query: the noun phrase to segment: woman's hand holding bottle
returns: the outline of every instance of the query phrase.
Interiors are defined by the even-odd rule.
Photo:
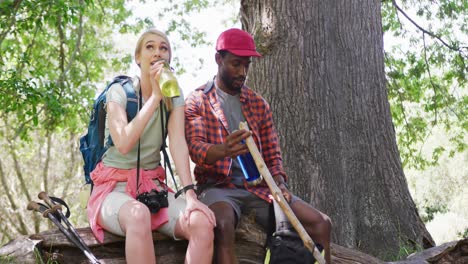
[[[152,89],[152,94],[157,97],[156,98],[159,102],[162,98],[161,87],[160,89],[159,80],[164,66],[165,60],[161,59],[152,63],[150,70],[150,78]]]

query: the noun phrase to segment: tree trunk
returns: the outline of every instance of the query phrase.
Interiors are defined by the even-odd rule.
[[[253,34],[263,58],[254,59],[249,74],[248,85],[265,97],[272,107],[276,126],[280,138],[285,168],[291,179],[292,191],[331,217],[333,222],[333,241],[344,246],[358,249],[384,259],[397,254],[400,247],[427,247],[435,244],[419,216],[408,189],[398,151],[386,90],[380,1],[359,1],[279,0],[275,1],[243,0],[241,4],[241,19],[243,28]]]

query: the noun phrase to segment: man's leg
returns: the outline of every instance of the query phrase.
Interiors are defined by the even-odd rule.
[[[291,204],[291,208],[305,229],[314,241],[314,242],[322,245],[325,251],[325,259],[327,263],[331,263],[330,248],[331,230],[332,226],[330,218],[326,215],[314,208],[312,206],[301,200],[297,200]]]
[[[234,209],[230,203],[221,201],[212,204],[208,207],[214,212],[216,219],[216,226],[214,230],[214,236],[215,234],[214,243],[215,248],[214,253],[214,257],[215,263],[220,264],[226,264],[237,263],[234,244],[235,240],[235,229],[237,218]]]

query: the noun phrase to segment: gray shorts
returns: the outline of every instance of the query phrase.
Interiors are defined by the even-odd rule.
[[[124,203],[130,200],[135,200],[125,192],[126,182],[118,182],[113,191],[106,197],[101,206],[101,209],[98,218],[98,223],[108,232],[121,236],[125,236],[125,234],[121,228],[118,216],[119,210]],[[177,240],[180,240],[174,234],[176,224],[178,220],[180,213],[184,211],[186,207],[186,200],[180,195],[176,200],[173,193],[168,192],[168,222],[161,226],[157,231],[167,236],[172,237]]]
[[[254,220],[264,228],[268,228],[270,215],[270,203],[269,203],[243,188],[220,188],[212,187],[204,190],[199,196],[199,200],[209,206],[217,202],[226,202],[231,205],[236,214],[238,224],[242,213],[247,215],[252,214],[256,215]],[[299,197],[292,195],[291,204],[300,199]]]

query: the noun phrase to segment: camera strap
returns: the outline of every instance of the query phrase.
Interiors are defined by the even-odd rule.
[[[136,196],[140,195],[139,194],[139,186],[140,168],[140,137],[138,141],[138,145],[137,160],[137,171],[136,188]],[[140,84],[139,94],[138,109],[138,113],[141,109],[142,105],[142,89]]]
[[[164,105],[161,99],[160,104],[160,116],[161,120],[162,138],[162,142],[161,151],[163,152],[164,160],[164,166],[166,174],[165,183],[166,187],[167,185],[167,169],[168,169],[170,173],[172,178],[177,192],[179,191],[177,185],[172,168],[170,162],[168,154],[166,150],[167,144],[166,146],[167,129],[164,128],[167,127],[168,117],[167,119],[168,115],[166,115],[166,121],[164,121],[164,117],[165,115],[163,113],[165,109],[165,103]]]
[[[141,148],[140,142],[140,138],[138,142],[137,163],[137,172],[136,187],[137,185],[136,193],[137,197],[140,193],[139,192],[139,188],[140,168],[140,146]],[[161,119],[162,135],[163,139],[162,142],[162,146],[165,156],[165,162],[167,154],[165,150],[165,138],[164,129],[163,110],[162,106],[163,107],[162,101],[161,99],[160,104]],[[142,95],[141,88],[140,86],[139,97],[138,111],[140,111],[142,106]],[[165,177],[165,185],[164,190],[167,190],[167,177]],[[169,165],[169,168],[172,176],[172,170]]]
[[[165,128],[167,124],[165,124],[168,120],[164,121],[164,105],[161,99],[160,104],[160,116],[161,120],[162,138],[162,142],[161,151],[163,152],[164,162],[164,166],[166,174],[165,180],[164,184],[165,184],[164,188],[167,192],[167,170],[168,168],[173,180],[176,191],[178,191],[177,183],[175,179],[174,175],[166,149],[167,146],[166,143],[167,130]],[[137,161],[137,165],[136,194],[138,197],[139,193],[139,189],[140,167],[140,138],[138,142]],[[139,94],[139,98],[138,111],[140,111],[142,106],[142,94],[140,86]]]

